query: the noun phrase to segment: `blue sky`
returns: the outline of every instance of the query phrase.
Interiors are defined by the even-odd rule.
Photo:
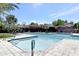
[[[43,3],[26,3],[24,4],[25,3],[21,4],[18,5],[19,9],[17,9],[13,11],[12,11],[9,13],[15,15],[18,20],[18,23],[21,23],[19,24],[23,23],[28,24],[32,22],[35,22],[40,24],[47,23],[47,24],[52,23],[52,21],[59,19],[68,20],[69,21],[78,22],[79,20],[79,4],[75,3],[77,4],[73,3],[69,3],[71,4],[65,3],[47,3],[49,4]]]

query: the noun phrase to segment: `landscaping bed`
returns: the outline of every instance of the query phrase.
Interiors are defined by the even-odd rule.
[[[14,35],[9,33],[0,33],[0,38],[3,38],[14,37]]]

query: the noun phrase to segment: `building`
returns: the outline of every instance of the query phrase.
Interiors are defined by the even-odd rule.
[[[58,27],[57,31],[58,29],[58,32],[63,32],[70,33],[74,32],[74,30],[73,25],[69,23],[65,23],[64,26]]]

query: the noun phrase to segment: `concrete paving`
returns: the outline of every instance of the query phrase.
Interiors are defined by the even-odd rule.
[[[0,56],[30,56],[30,53],[26,52],[25,52],[14,46],[9,42],[5,41],[0,41]]]
[[[65,39],[61,40],[61,41],[56,43],[55,45],[43,52],[42,56],[79,56],[79,40],[74,40]]]

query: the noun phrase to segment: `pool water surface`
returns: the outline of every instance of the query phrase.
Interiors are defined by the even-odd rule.
[[[39,51],[44,51],[52,46],[54,45],[52,44],[56,44],[55,43],[60,41],[64,39],[78,40],[79,40],[79,37],[74,37],[69,34],[57,33],[25,33],[27,34],[34,35],[38,36],[33,38],[31,37],[32,38],[19,39],[21,40],[17,39],[19,40],[14,40],[10,41],[12,44],[21,49],[24,51],[29,51],[30,53],[31,49],[31,41],[34,40],[35,40],[35,47],[34,51],[38,52]]]

